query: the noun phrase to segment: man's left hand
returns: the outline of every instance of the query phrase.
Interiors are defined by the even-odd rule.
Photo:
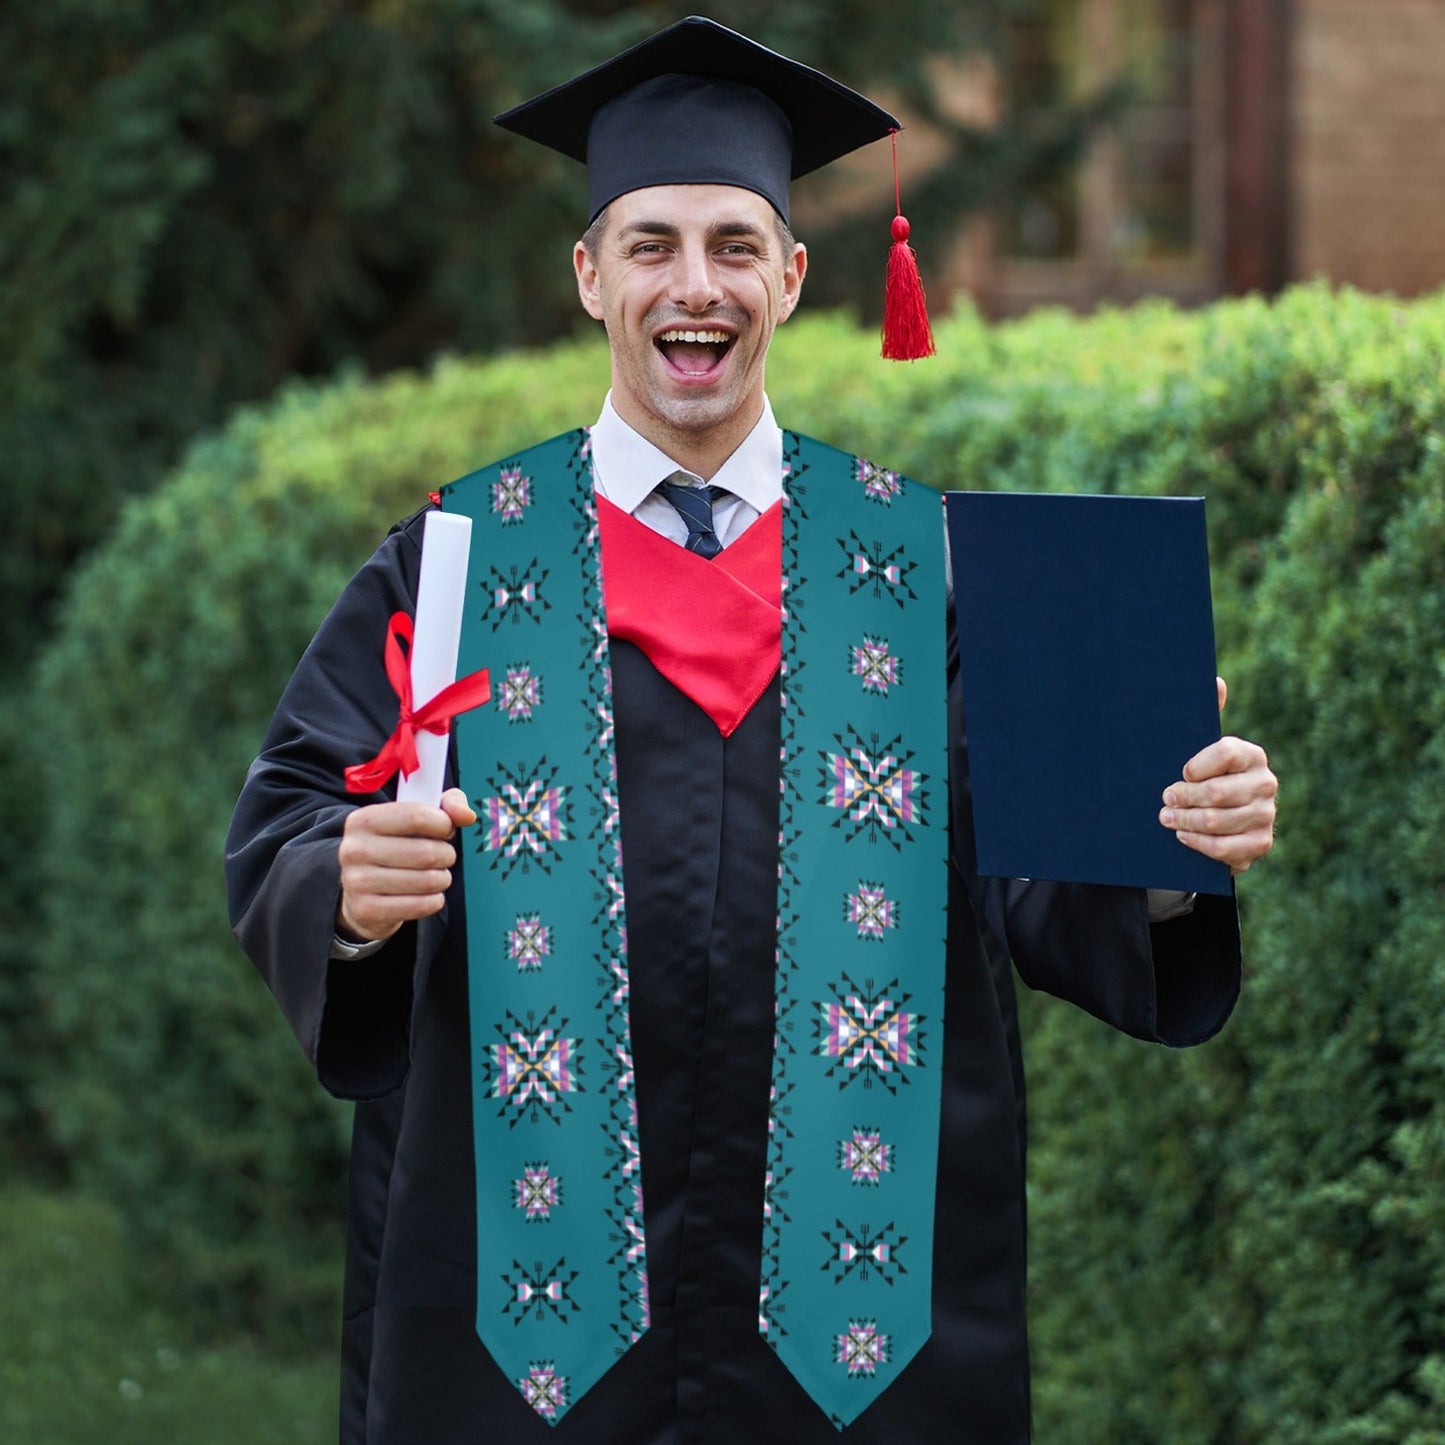
[[[1159,822],[1174,831],[1182,843],[1227,864],[1235,875],[1242,872],[1272,848],[1278,783],[1261,746],[1234,736],[1226,736],[1200,751],[1185,764],[1182,779],[1165,789]],[[1217,679],[1221,712],[1228,693],[1223,679]]]

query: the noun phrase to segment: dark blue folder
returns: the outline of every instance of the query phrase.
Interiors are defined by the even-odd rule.
[[[1230,893],[1228,867],[1183,845],[1157,821],[1164,788],[1181,777],[1184,761],[1220,736],[1203,499],[957,492],[946,498],[978,865],[982,874]]]

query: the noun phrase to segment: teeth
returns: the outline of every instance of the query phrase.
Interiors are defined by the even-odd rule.
[[[658,339],[662,342],[673,342],[726,344],[730,339],[729,334],[716,330],[671,330],[661,334]]]

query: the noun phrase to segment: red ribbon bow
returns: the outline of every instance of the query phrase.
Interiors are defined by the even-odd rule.
[[[386,674],[399,700],[399,717],[394,731],[373,760],[347,768],[344,773],[347,792],[367,793],[379,790],[399,771],[406,778],[420,767],[414,734],[420,729],[442,736],[449,731],[451,718],[487,702],[490,697],[489,669],[481,669],[445,687],[419,709],[413,710],[410,656],[414,634],[413,619],[400,610],[389,618],[384,658]]]

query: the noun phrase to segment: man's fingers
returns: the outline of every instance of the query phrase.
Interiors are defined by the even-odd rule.
[[[403,836],[357,831],[344,833],[338,849],[343,873],[349,869],[368,865],[399,869],[450,869],[456,862],[456,849],[446,839]]]
[[[1166,809],[1200,809],[1223,810],[1249,806],[1257,802],[1272,802],[1277,792],[1277,778],[1266,768],[1257,768],[1241,773],[1223,774],[1197,783],[1177,782],[1165,790],[1161,801]]]
[[[1272,829],[1262,829],[1226,836],[1180,831],[1176,835],[1180,842],[1207,856],[1214,858],[1228,865],[1232,873],[1237,874],[1247,870],[1252,863],[1269,851],[1273,842]]]
[[[440,805],[456,827],[468,826],[476,821],[477,815],[463,790],[456,788],[446,790],[442,797]]]
[[[348,937],[364,939],[386,939],[406,922],[433,915],[442,909],[458,855],[450,840],[458,826],[474,821],[475,815],[461,790],[451,789],[437,808],[415,803],[387,803],[358,808],[347,817],[339,847],[341,893],[337,922]]]
[[[445,904],[445,893],[437,892],[421,895],[405,894],[395,895],[375,894],[343,895],[338,911],[338,926],[345,937],[360,940],[379,940],[392,936],[403,924],[438,913]]]
[[[342,868],[342,889],[338,907],[338,922],[344,934],[355,939],[381,939],[393,934],[403,923],[436,914],[444,906],[452,875],[446,868],[417,869],[388,867],[372,864],[354,864]]]
[[[1225,737],[1196,754],[1185,766],[1183,779],[1165,788],[1159,821],[1189,847],[1226,863],[1236,873],[1243,871],[1272,848],[1278,783],[1262,747],[1236,737]]]
[[[449,838],[455,827],[452,817],[442,808],[411,802],[390,802],[357,808],[346,817],[345,833],[367,833],[388,836]]]
[[[1259,745],[1237,737],[1226,736],[1211,744],[1193,756],[1184,766],[1183,779],[1189,782],[1198,782],[1225,774],[1246,772],[1254,768],[1268,769],[1268,760],[1264,750]]]
[[[390,896],[425,895],[445,892],[452,880],[452,873],[444,868],[399,868],[373,864],[359,864],[343,870],[343,891],[349,894]]]
[[[1235,805],[1219,807],[1165,808],[1160,811],[1160,823],[1179,832],[1228,836],[1272,827],[1275,812],[1272,797],[1256,797]]]

